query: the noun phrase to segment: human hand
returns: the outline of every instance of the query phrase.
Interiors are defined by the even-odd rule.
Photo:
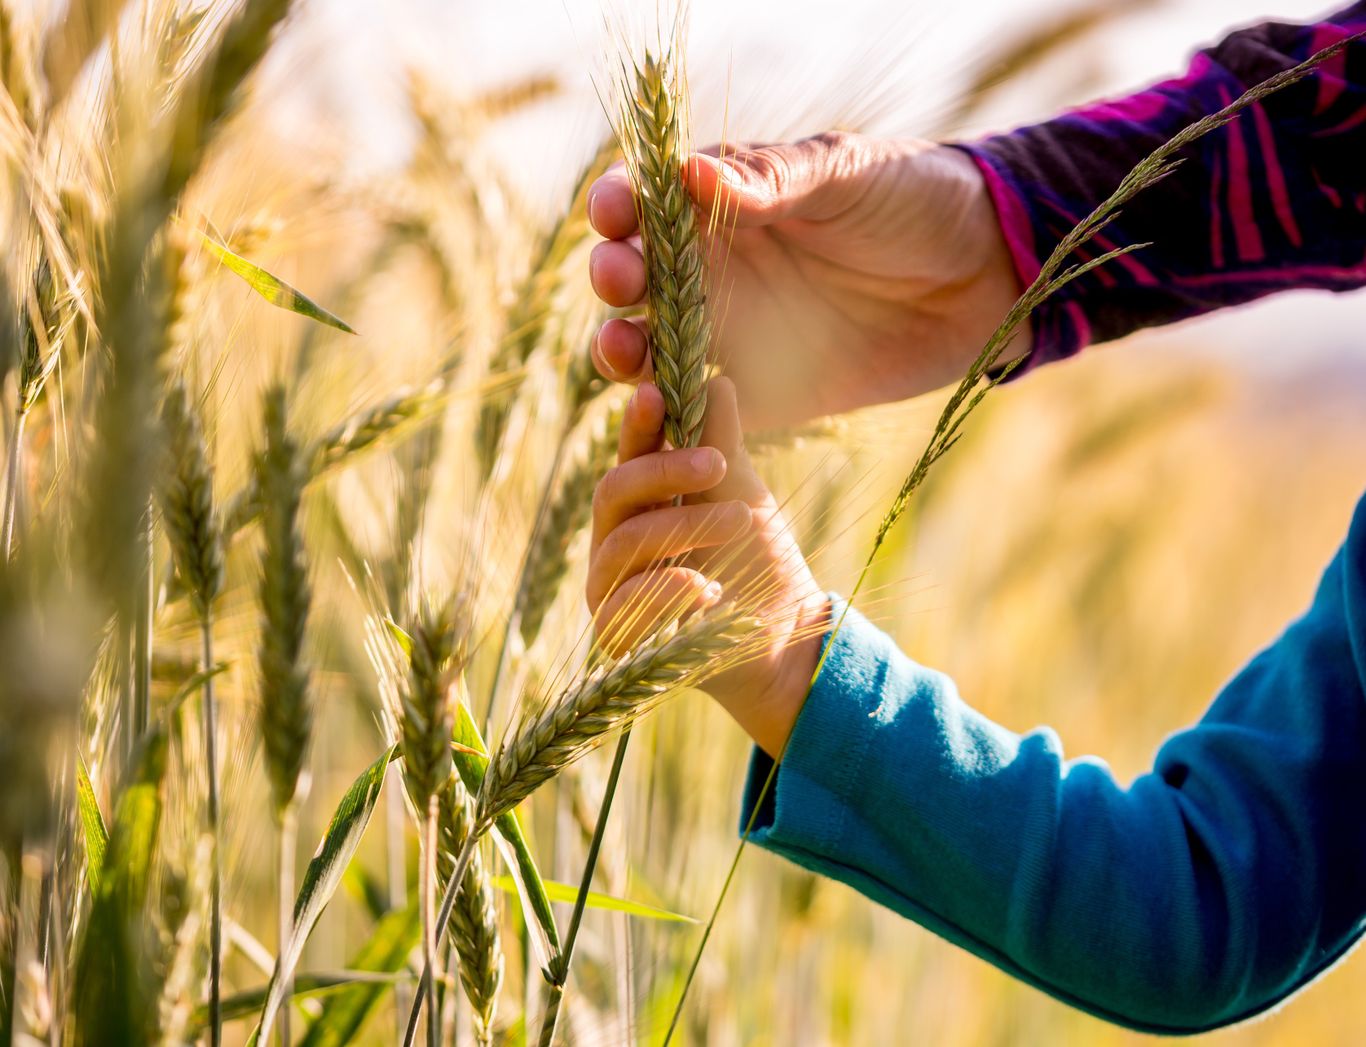
[[[790,144],[695,155],[685,171],[691,195],[705,214],[717,201],[734,222],[724,223],[711,238],[716,356],[746,405],[746,423],[756,428],[782,427],[823,415],[908,398],[960,379],[1021,291],[986,185],[972,158],[958,150],[926,142],[830,133]],[[589,220],[608,241],[595,247],[589,264],[593,288],[607,304],[628,309],[642,303],[646,284],[634,199],[625,170],[618,167],[595,182],[589,193]],[[604,378],[638,382],[650,374],[643,319],[610,319],[593,339],[593,358]],[[1030,335],[1024,330],[1000,358],[1003,363],[1028,351]]]
[[[611,652],[625,650],[667,620],[736,599],[764,624],[753,657],[708,679],[705,686],[762,748],[778,757],[802,706],[818,660],[829,603],[802,557],[784,517],[744,451],[734,383],[720,377],[709,384],[707,417],[698,449],[665,449],[663,431],[664,401],[657,387],[643,380],[626,409],[620,437],[619,465],[605,475],[595,492],[591,556],[586,591],[600,644]]]

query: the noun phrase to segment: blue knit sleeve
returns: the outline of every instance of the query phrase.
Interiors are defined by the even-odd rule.
[[[757,807],[753,840],[813,871],[833,877],[1063,1001],[1112,1021],[1156,1033],[1192,1033],[1233,1023],[1272,1007],[1330,966],[1357,942],[1366,920],[1366,503],[1363,498],[1346,543],[1326,572],[1310,610],[1230,682],[1198,724],[1173,736],[1161,747],[1151,771],[1123,789],[1099,759],[1065,759],[1057,736],[1046,728],[1020,736],[978,715],[958,697],[951,680],[912,661],[856,611],[851,611],[799,718],[770,792]],[[748,822],[773,764],[756,750],[740,823]]]

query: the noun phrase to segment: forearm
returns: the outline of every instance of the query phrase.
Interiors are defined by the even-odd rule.
[[[1357,41],[1305,80],[1285,89],[1190,148],[1174,175],[1139,196],[1094,244],[1095,253],[1125,244],[1151,242],[1152,246],[1083,277],[1042,307],[1034,317],[1035,348],[1030,365],[1069,355],[1088,344],[1113,339],[1140,328],[1179,320],[1290,288],[1352,289],[1366,284],[1366,183],[1360,157],[1366,154],[1366,41]],[[1022,283],[1034,279],[1041,260],[1074,225],[1110,194],[1133,165],[1184,127],[1235,100],[1245,89],[1366,28],[1366,3],[1358,3],[1315,27],[1267,24],[1238,33],[1196,57],[1186,75],[1127,98],[1094,104],[1040,124],[966,146],[985,176]]]
[[[913,663],[855,613],[836,637],[826,668],[798,721],[771,794],[758,809],[755,838],[764,846],[839,880],[1067,1002],[1114,1021],[1156,1031],[1187,1032],[1228,1024],[1270,1007],[1320,972],[1353,943],[1366,906],[1366,843],[1360,831],[1358,799],[1366,788],[1363,678],[1366,664],[1366,507],[1364,502],[1347,546],[1327,574],[1313,610],[1232,682],[1201,723],[1165,744],[1152,771],[1124,790],[1098,760],[1065,761],[1056,737],[1046,730],[1020,737],[983,718],[960,701],[950,681]],[[757,754],[741,821],[752,811],[772,764]]]

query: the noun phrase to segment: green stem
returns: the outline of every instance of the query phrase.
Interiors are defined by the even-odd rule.
[[[490,825],[482,819],[477,819],[473,830],[466,839],[454,865],[454,870],[449,880],[433,930],[433,937],[438,940],[445,934],[458,893],[458,889],[469,866],[479,839]],[[411,1008],[402,1041],[403,1047],[412,1047],[426,998],[423,992],[419,991]],[[435,970],[435,964],[424,964],[421,984],[430,984]]]
[[[295,893],[295,868],[297,845],[297,815],[295,803],[291,802],[282,814],[280,820],[277,906],[278,948],[282,957],[293,928],[293,901]],[[292,1041],[290,1003],[293,996],[293,976],[285,983],[283,1000],[287,1001],[280,1008],[277,1020],[277,1035],[280,1047],[290,1047]]]
[[[439,809],[437,796],[429,796],[423,827],[421,880],[419,884],[421,917],[423,928],[423,946],[424,968],[419,995],[419,1009],[425,1000],[427,1011],[427,1047],[440,1047],[440,1017],[435,1000],[435,973],[437,965],[437,933],[433,916],[436,884],[436,855]]]
[[[574,906],[561,950],[551,965],[552,980],[548,989],[539,1042],[539,1047],[551,1047],[557,1029],[562,1001],[574,955],[576,939],[585,909],[615,795],[629,744],[630,732],[628,727],[622,733],[618,741],[586,859]]]

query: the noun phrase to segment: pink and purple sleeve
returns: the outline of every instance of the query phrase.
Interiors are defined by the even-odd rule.
[[[1309,77],[1252,107],[1236,121],[1193,144],[1174,174],[1141,195],[1089,247],[1095,255],[1122,245],[1149,241],[1153,245],[1105,265],[1070,284],[1034,314],[1035,347],[1026,367],[1071,355],[1090,344],[1112,340],[1141,328],[1182,320],[1288,289],[1350,290],[1366,285],[1366,39],[1356,39]],[[1337,42],[1366,31],[1366,1],[1314,25],[1264,24],[1239,32],[1196,56],[1186,75],[1122,99],[1102,101],[1042,123],[965,146],[987,179],[1022,285],[1036,278],[1041,263],[1066,233],[1109,195],[1134,165],[1186,125],[1229,104],[1250,87]]]

